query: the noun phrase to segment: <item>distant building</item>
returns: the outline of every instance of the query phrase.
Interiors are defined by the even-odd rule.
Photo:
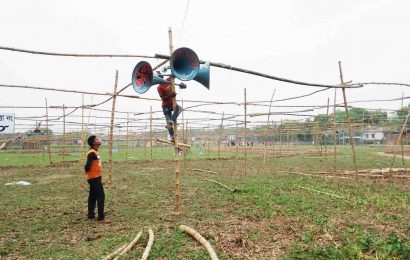
[[[364,131],[361,138],[364,144],[365,143],[375,143],[379,144],[383,141],[384,137],[383,129],[378,127],[367,127]]]

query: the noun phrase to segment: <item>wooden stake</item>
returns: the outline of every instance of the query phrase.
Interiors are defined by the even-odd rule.
[[[245,177],[247,174],[247,155],[247,104],[246,87],[244,90],[244,124],[244,134],[245,152],[245,166],[244,171]]]
[[[49,161],[50,166],[52,164],[51,155],[51,150],[50,150],[51,148],[49,135],[48,118],[48,107],[47,98],[45,98],[46,108],[46,130],[47,146]]]
[[[115,78],[114,93],[112,101],[112,103],[111,118],[109,132],[109,148],[108,146],[109,152],[109,167],[108,178],[109,176],[108,187],[111,188],[112,186],[112,178],[113,162],[112,157],[113,137],[113,133],[114,123],[115,111],[116,99],[118,80],[118,70],[116,70]]]

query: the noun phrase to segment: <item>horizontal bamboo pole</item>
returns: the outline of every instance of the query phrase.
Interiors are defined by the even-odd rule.
[[[174,142],[173,142],[166,140],[158,138],[157,140],[156,138],[156,142],[164,143],[167,144],[171,145],[175,145]],[[185,144],[181,143],[177,143],[177,146],[189,148],[192,146]]]
[[[191,168],[187,170],[202,172],[210,173],[218,175],[220,173],[213,171],[208,170],[198,169]]]
[[[157,58],[154,56],[143,55],[131,54],[86,54],[66,53],[50,52],[29,50],[17,48],[12,47],[0,46],[0,50],[19,52],[25,53],[42,55],[55,56],[75,57],[90,58],[153,58],[151,59]]]
[[[316,192],[321,194],[325,194],[333,197],[341,198],[343,199],[344,197],[342,196],[329,193],[313,189],[305,187],[299,186],[297,186],[298,188],[310,191]]]

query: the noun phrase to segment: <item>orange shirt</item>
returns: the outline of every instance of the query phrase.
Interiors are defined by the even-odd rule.
[[[101,176],[101,168],[102,170],[101,162],[101,158],[98,152],[99,151],[97,151],[93,149],[89,149],[86,155],[87,160],[90,153],[95,153],[97,160],[93,160],[91,164],[90,170],[86,172],[86,177],[87,179],[91,179],[96,178]]]

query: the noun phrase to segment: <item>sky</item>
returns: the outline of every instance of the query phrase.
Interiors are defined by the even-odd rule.
[[[327,1],[323,0],[255,1],[230,0],[218,1],[181,0],[177,1],[68,1],[56,0],[34,1],[15,1],[3,2],[0,12],[0,46],[51,52],[82,53],[139,54],[144,55],[169,54],[168,27],[172,27],[174,48],[188,47],[194,50],[202,60],[209,60],[293,80],[325,84],[340,84],[338,61],[342,62],[344,80],[356,82],[391,82],[410,83],[410,16],[410,2],[403,0],[361,0]],[[0,50],[0,84],[25,85],[98,92],[114,92],[115,70],[119,71],[118,87],[122,88],[130,83],[132,70],[142,58],[82,58],[43,56]],[[210,91],[195,81],[186,82],[189,88],[177,91],[179,100],[193,100],[233,102],[243,102],[245,87],[248,101],[269,101],[275,90],[274,100],[292,97],[313,92],[316,88],[285,83],[238,72],[211,67]],[[46,97],[49,105],[81,106],[82,95],[36,90],[1,88],[0,106],[44,106]],[[407,87],[381,85],[347,90],[347,101],[395,98],[410,95]],[[161,102],[118,98],[115,110],[139,113],[149,111],[151,105],[154,111],[160,111]],[[333,102],[334,90],[328,90],[309,97],[283,102],[274,102],[273,105],[326,105],[328,97]],[[14,113],[19,118],[41,116],[45,114],[45,109],[26,109],[0,108],[1,113]],[[236,114],[243,114],[243,106],[218,105],[199,108],[203,110]],[[204,114],[185,112],[185,119],[203,118],[201,124],[219,124],[221,115]],[[368,108],[398,109],[402,101],[360,103],[355,105]],[[102,102],[106,97],[85,95],[85,104]],[[32,129],[36,123],[32,121],[20,120],[18,130]],[[268,113],[268,107],[249,106],[248,113]],[[306,117],[272,115],[269,120],[302,119]],[[140,97],[157,98],[156,85]],[[273,107],[272,112],[290,112],[301,109]],[[91,115],[109,117],[111,113],[91,111]],[[108,123],[109,119],[98,118],[89,123]],[[50,116],[62,115],[62,110],[50,110]],[[131,87],[122,94],[139,95]],[[250,118],[255,122],[267,120],[267,116]],[[148,114],[131,116],[135,120],[147,118]],[[98,108],[111,110],[111,101]],[[159,63],[160,59],[147,59],[153,66]],[[337,95],[337,102],[343,102],[341,90]],[[56,131],[61,131],[61,124],[53,124]],[[326,113],[326,108],[309,113]],[[161,113],[156,113],[155,117],[162,119]],[[185,107],[193,104],[185,101]],[[80,109],[74,115],[81,115]]]

